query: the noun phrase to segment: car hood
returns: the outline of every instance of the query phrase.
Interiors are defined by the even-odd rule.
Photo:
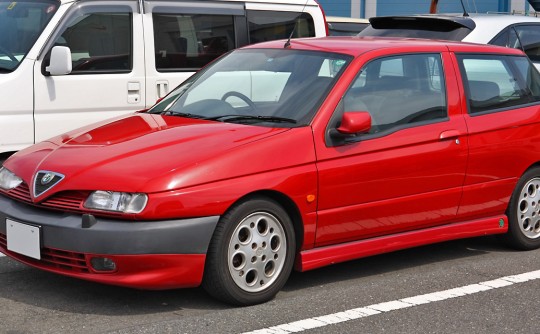
[[[313,147],[301,149],[283,159],[270,158],[293,146],[296,139],[278,135],[291,131],[297,131],[302,128],[291,129],[263,127],[140,113],[117,119],[109,123],[103,123],[99,126],[80,129],[35,145],[19,152],[5,162],[5,167],[13,171],[30,186],[37,171],[51,171],[65,176],[46,197],[63,190],[108,190],[151,193],[176,189],[199,184],[302,163],[314,158]],[[308,132],[305,127],[302,135],[309,144]],[[270,140],[276,136],[283,138],[276,141]]]

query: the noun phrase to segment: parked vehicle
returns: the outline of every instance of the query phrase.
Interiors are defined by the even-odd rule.
[[[368,19],[355,18],[345,17],[327,16],[326,18],[328,26],[328,32],[330,36],[354,36],[364,29],[370,24]]]
[[[147,108],[210,61],[239,46],[270,40],[288,38],[296,24],[293,37],[326,36],[326,23],[321,9],[314,0],[231,0],[201,1],[119,0],[109,1],[87,0],[25,0],[16,2],[1,0],[0,5],[0,108],[0,153],[16,151],[32,144],[77,127],[136,110]]]
[[[47,271],[103,283],[146,289],[164,289],[202,285],[215,297],[234,304],[246,305],[268,301],[283,287],[294,265],[300,272],[375,254],[453,239],[501,233],[516,248],[531,249],[540,247],[540,75],[521,51],[507,48],[439,41],[333,37],[270,42],[233,51],[186,81],[150,110],[66,133],[16,153],[0,168],[0,250],[16,260]]]
[[[540,18],[534,16],[499,14],[469,14],[465,16],[461,14],[434,14],[432,15],[392,16],[380,17],[374,17],[369,19],[371,25],[359,33],[359,36],[381,36],[438,39],[496,45],[514,48],[524,51],[533,62],[540,70]]]

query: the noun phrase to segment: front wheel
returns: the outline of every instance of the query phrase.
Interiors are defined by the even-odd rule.
[[[265,198],[255,198],[235,205],[221,218],[214,234],[208,251],[203,282],[203,286],[207,292],[216,298],[235,305],[251,305],[265,302],[272,299],[284,285],[289,276],[293,266],[296,247],[294,232],[290,218],[284,209],[273,200]]]
[[[516,248],[526,250],[536,249],[540,247],[540,168],[532,168],[521,177],[512,195],[507,211],[509,222],[509,229],[506,238],[510,245]]]

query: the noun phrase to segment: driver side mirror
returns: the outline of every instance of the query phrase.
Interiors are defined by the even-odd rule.
[[[354,135],[362,133],[366,133],[370,131],[371,127],[371,116],[368,112],[364,111],[357,112],[345,112],[342,117],[341,121],[341,125],[336,129],[338,134],[342,136]]]
[[[50,59],[50,64],[44,69],[52,76],[66,75],[71,73],[72,69],[72,65],[71,52],[69,47],[63,46],[54,46],[52,49]]]

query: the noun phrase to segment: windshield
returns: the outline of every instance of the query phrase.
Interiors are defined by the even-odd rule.
[[[234,51],[181,85],[153,108],[149,112],[219,121],[282,127],[302,126],[308,124],[317,108],[352,58],[342,54],[284,49],[251,49]]]
[[[60,5],[60,1],[36,1],[0,1],[0,73],[10,72],[17,68],[37,39],[46,25],[52,17]]]

